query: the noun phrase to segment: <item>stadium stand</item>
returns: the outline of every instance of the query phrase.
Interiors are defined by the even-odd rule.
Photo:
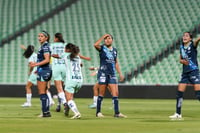
[[[1,32],[1,38],[5,38],[6,37],[10,34],[13,33],[24,26],[41,16],[42,16],[47,13],[53,8],[54,8],[63,2],[65,0],[56,0],[58,1],[50,0],[43,0],[45,1],[37,0],[32,1],[22,0],[2,0],[0,1],[1,9],[1,28],[0,26]]]
[[[41,30],[47,30],[53,38],[53,33],[60,32],[65,36],[66,42],[72,42],[80,46],[81,54],[92,57],[92,62],[83,61],[84,67],[83,66],[84,82],[86,84],[93,84],[97,78],[89,76],[90,71],[87,69],[91,66],[98,66],[98,53],[93,47],[93,43],[101,36],[105,33],[113,34],[114,38],[114,46],[118,48],[119,54],[119,60],[122,71],[126,76],[131,72],[131,78],[124,83],[127,84],[176,84],[181,70],[177,60],[178,51],[168,49],[168,55],[164,56],[162,52],[177,41],[184,31],[190,31],[195,28],[199,21],[198,12],[200,12],[200,8],[198,6],[199,0],[188,1],[188,0],[167,0],[111,0],[80,0],[75,3],[51,16],[43,22],[19,36],[4,45],[0,49],[1,59],[0,57],[1,66],[0,73],[4,74],[0,78],[0,83],[6,83],[21,84],[26,82],[27,76],[27,62],[22,56],[22,51],[19,47],[20,44],[33,44],[38,48],[37,35]],[[19,5],[17,0],[11,0],[11,4],[7,4],[7,0],[3,0],[1,4],[2,12],[3,16],[1,20],[3,24],[1,28],[1,39],[5,37],[9,34],[15,33],[15,27],[18,27],[7,20],[13,20],[17,25],[26,21],[25,26],[33,20],[31,16],[36,16],[36,19],[47,14],[58,7],[57,5],[61,5],[66,0],[61,0],[57,2],[47,0],[41,1],[29,1],[23,0],[20,5],[25,5],[19,9],[16,7],[13,9],[15,13],[7,13],[12,11],[7,11],[15,5]],[[150,67],[146,67],[146,62],[151,61],[155,56],[157,59],[161,52],[164,59],[159,59],[155,60],[155,63],[150,63]],[[43,14],[40,14],[41,7],[36,5],[40,4],[47,5]],[[139,76],[132,74],[132,70],[136,70]],[[140,71],[141,65],[145,70]],[[28,8],[33,4],[33,8]]]

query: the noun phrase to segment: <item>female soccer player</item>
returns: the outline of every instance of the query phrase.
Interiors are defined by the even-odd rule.
[[[62,58],[64,58],[66,67],[66,73],[65,88],[65,92],[67,100],[67,103],[70,108],[74,113],[74,116],[70,118],[73,119],[77,119],[81,117],[81,115],[77,108],[76,104],[73,99],[74,95],[74,93],[77,93],[80,89],[82,85],[83,79],[81,69],[81,60],[79,56],[79,51],[80,53],[79,47],[74,45],[75,44],[68,44],[67,46],[66,44],[65,51],[66,52],[63,56],[62,54]]]
[[[66,102],[65,94],[63,90],[63,81],[65,80],[66,72],[64,59],[60,58],[53,58],[52,67],[52,75],[54,82],[55,85],[57,90],[58,96],[58,104],[56,110],[58,112],[60,112],[61,108],[61,102],[64,105]],[[51,47],[52,55],[56,54],[57,55],[62,55],[64,53],[65,49],[65,44],[64,44],[65,42],[61,33],[56,33],[54,36],[54,43],[51,44]]]
[[[42,108],[42,113],[41,117],[51,117],[51,114],[49,108],[49,99],[46,92],[48,83],[48,81],[50,81],[52,75],[52,71],[50,66],[50,62],[51,54],[50,47],[48,42],[50,37],[48,33],[45,31],[43,31],[38,34],[38,39],[41,45],[41,46],[38,52],[37,57],[37,63],[31,63],[30,66],[33,67],[37,66],[37,84],[38,90],[40,97]]]
[[[29,67],[29,74],[28,72],[29,77],[26,85],[26,102],[20,106],[25,107],[31,107],[32,91],[31,89],[34,84],[36,85],[37,81],[36,69],[38,68],[35,67]],[[28,63],[30,64],[31,63],[37,62],[37,55],[34,51],[34,46],[30,45],[28,45],[27,49],[24,45],[20,45],[20,47],[24,50],[25,50],[23,54],[24,57],[28,59]]]
[[[97,100],[99,91],[98,92],[99,86],[98,82],[96,82],[93,87],[93,104],[91,104],[90,103],[89,108],[93,109],[96,108],[97,104]],[[98,72],[98,67],[91,67],[88,69],[92,70],[96,70],[89,75],[91,76],[95,76]]]
[[[170,116],[169,117],[169,118],[174,119],[182,119],[181,110],[183,99],[183,94],[185,91],[187,84],[193,84],[197,99],[200,100],[200,78],[198,65],[197,58],[197,49],[200,38],[199,38],[193,42],[192,37],[193,39],[192,34],[188,33],[190,32],[185,32],[183,35],[182,39],[182,43],[180,46],[180,63],[183,64],[183,68],[181,78],[179,82],[178,89],[176,95],[176,112],[174,115]]]
[[[66,102],[66,99],[65,94],[63,90],[63,82],[65,79],[66,75],[65,60],[61,58],[57,58],[59,57],[63,54],[65,50],[64,41],[63,37],[61,33],[56,33],[54,38],[54,42],[52,45],[51,43],[52,57],[56,57],[53,60],[52,68],[53,72],[53,77],[56,88],[57,88],[59,101],[58,105],[56,109],[57,112],[60,112],[61,108],[61,102],[64,106],[64,114],[65,112],[66,116],[69,108]],[[79,57],[82,59],[89,60],[87,61],[91,60],[90,57],[86,57],[79,54]],[[67,45],[72,46],[74,45],[70,43]]]
[[[29,67],[29,75],[28,73],[29,77],[26,85],[26,99],[27,101],[23,104],[20,106],[25,107],[31,107],[32,91],[31,89],[33,85],[37,85],[37,77],[36,70],[37,72],[37,67],[30,67],[30,64]],[[28,60],[29,64],[36,62],[37,62],[37,55],[34,51],[34,46],[32,45],[28,45],[27,49],[24,45],[20,45],[20,47],[24,50],[26,51],[23,54],[24,57],[29,59]],[[52,99],[50,91],[48,90],[47,90],[47,94],[50,101],[50,105],[53,105],[54,103],[53,99]],[[50,86],[48,84],[48,88],[49,90]],[[50,84],[49,81],[48,83]]]
[[[65,47],[65,53],[64,53],[61,55],[56,54],[52,54],[52,57],[57,58],[59,58],[64,59],[66,70],[65,86],[65,95],[67,99],[67,103],[65,103],[65,107],[64,112],[67,117],[69,114],[69,107],[74,113],[74,117],[73,115],[72,119],[76,119],[81,117],[80,113],[78,111],[75,102],[74,104],[73,97],[74,93],[76,93],[80,88],[82,84],[82,75],[81,70],[80,68],[80,72],[78,71],[76,67],[79,67],[79,64],[76,64],[75,62],[72,64],[69,63],[74,60],[70,57],[78,58],[90,61],[91,59],[92,58],[88,57],[81,55],[80,55],[79,51],[80,53],[79,47],[71,43],[68,43]],[[73,76],[72,78],[72,74],[73,75],[77,76],[78,73],[79,77],[81,72],[81,79],[79,80],[78,80]],[[71,67],[71,65],[76,65],[78,66]],[[82,66],[81,62],[80,61],[80,66]],[[78,86],[75,85],[79,84],[78,85]],[[70,102],[70,106],[69,104]],[[73,90],[75,91],[72,91]],[[75,107],[74,105],[75,104]],[[73,108],[72,106],[73,105]]]
[[[119,74],[120,80],[123,80],[124,78],[120,70],[117,58],[117,49],[113,47],[112,46],[113,39],[112,35],[108,34],[104,34],[100,39],[95,42],[94,47],[99,51],[100,61],[100,65],[97,77],[99,85],[99,94],[97,102],[96,115],[98,117],[104,117],[104,116],[101,112],[101,105],[106,88],[109,87],[111,91],[113,103],[114,103],[114,117],[120,117],[125,118],[126,116],[121,113],[120,113],[119,109],[118,94],[118,86],[117,84],[116,69]],[[99,44],[104,40],[104,44],[102,45]]]

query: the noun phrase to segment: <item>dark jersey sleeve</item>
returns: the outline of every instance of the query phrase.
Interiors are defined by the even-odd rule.
[[[44,45],[46,46],[43,46],[42,50],[43,48],[43,54],[50,53],[48,54],[52,53],[50,51],[50,47],[48,45]]]

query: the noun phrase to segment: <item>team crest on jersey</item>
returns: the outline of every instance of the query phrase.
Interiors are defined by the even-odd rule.
[[[191,53],[191,47],[188,47],[187,52],[187,53]]]
[[[115,57],[117,54],[117,52],[115,50],[114,53]]]
[[[38,50],[38,54],[41,50],[41,46]]]

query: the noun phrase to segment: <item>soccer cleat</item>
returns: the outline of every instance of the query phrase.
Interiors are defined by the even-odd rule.
[[[105,116],[100,112],[99,111],[96,115],[96,117],[103,118]]]
[[[81,118],[81,114],[79,113],[76,114],[72,117],[69,119],[80,119]]]
[[[53,100],[50,102],[50,106],[53,106],[55,103]]]
[[[115,114],[114,117],[119,118],[127,118],[127,116],[122,114],[123,113],[118,113],[120,114]]]
[[[95,109],[96,107],[96,105],[94,104],[92,104],[90,105],[89,106],[90,109]]]
[[[39,118],[43,117],[43,114],[41,114],[36,117],[41,117]]]
[[[182,120],[182,115],[177,113],[175,113],[175,114],[168,117],[172,120]]]
[[[64,112],[65,116],[69,116],[69,111],[70,109],[67,103],[65,103],[64,106]]]
[[[61,106],[59,105],[57,105],[56,110],[56,112],[60,112],[61,110]]]
[[[25,103],[20,106],[24,107],[31,107],[31,103],[25,102]]]
[[[51,113],[49,112],[45,112],[37,116],[41,118],[42,117],[51,117]]]
[[[43,113],[43,117],[51,117],[51,113],[49,112],[45,112],[47,113]]]

